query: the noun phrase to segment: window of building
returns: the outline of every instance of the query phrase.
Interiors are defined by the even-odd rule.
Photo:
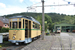
[[[75,31],[75,27],[74,25],[74,29]]]
[[[7,26],[7,24],[4,25]]]

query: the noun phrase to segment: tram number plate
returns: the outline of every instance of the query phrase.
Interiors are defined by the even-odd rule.
[[[15,35],[17,34],[12,34]]]

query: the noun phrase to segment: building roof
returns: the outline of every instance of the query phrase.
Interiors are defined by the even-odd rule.
[[[0,22],[0,26],[3,26],[3,22],[1,20]]]
[[[9,23],[9,19],[8,19],[4,17],[0,17],[0,21],[2,21],[4,23]]]
[[[19,16],[14,16],[9,18],[25,18],[29,20],[31,20],[39,24],[41,24],[39,22],[32,17],[26,16],[21,16],[23,15]]]
[[[75,25],[66,23],[63,23],[55,25],[56,26],[75,26]]]

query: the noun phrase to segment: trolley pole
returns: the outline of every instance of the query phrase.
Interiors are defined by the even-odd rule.
[[[44,24],[44,0],[41,0],[42,4],[42,40],[44,40],[45,29]]]

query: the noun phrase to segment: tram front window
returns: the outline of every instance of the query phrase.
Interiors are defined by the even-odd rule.
[[[10,23],[10,29],[11,27],[11,21]]]
[[[21,28],[21,22],[19,22],[19,28]]]
[[[17,22],[12,22],[12,28],[17,28]]]

